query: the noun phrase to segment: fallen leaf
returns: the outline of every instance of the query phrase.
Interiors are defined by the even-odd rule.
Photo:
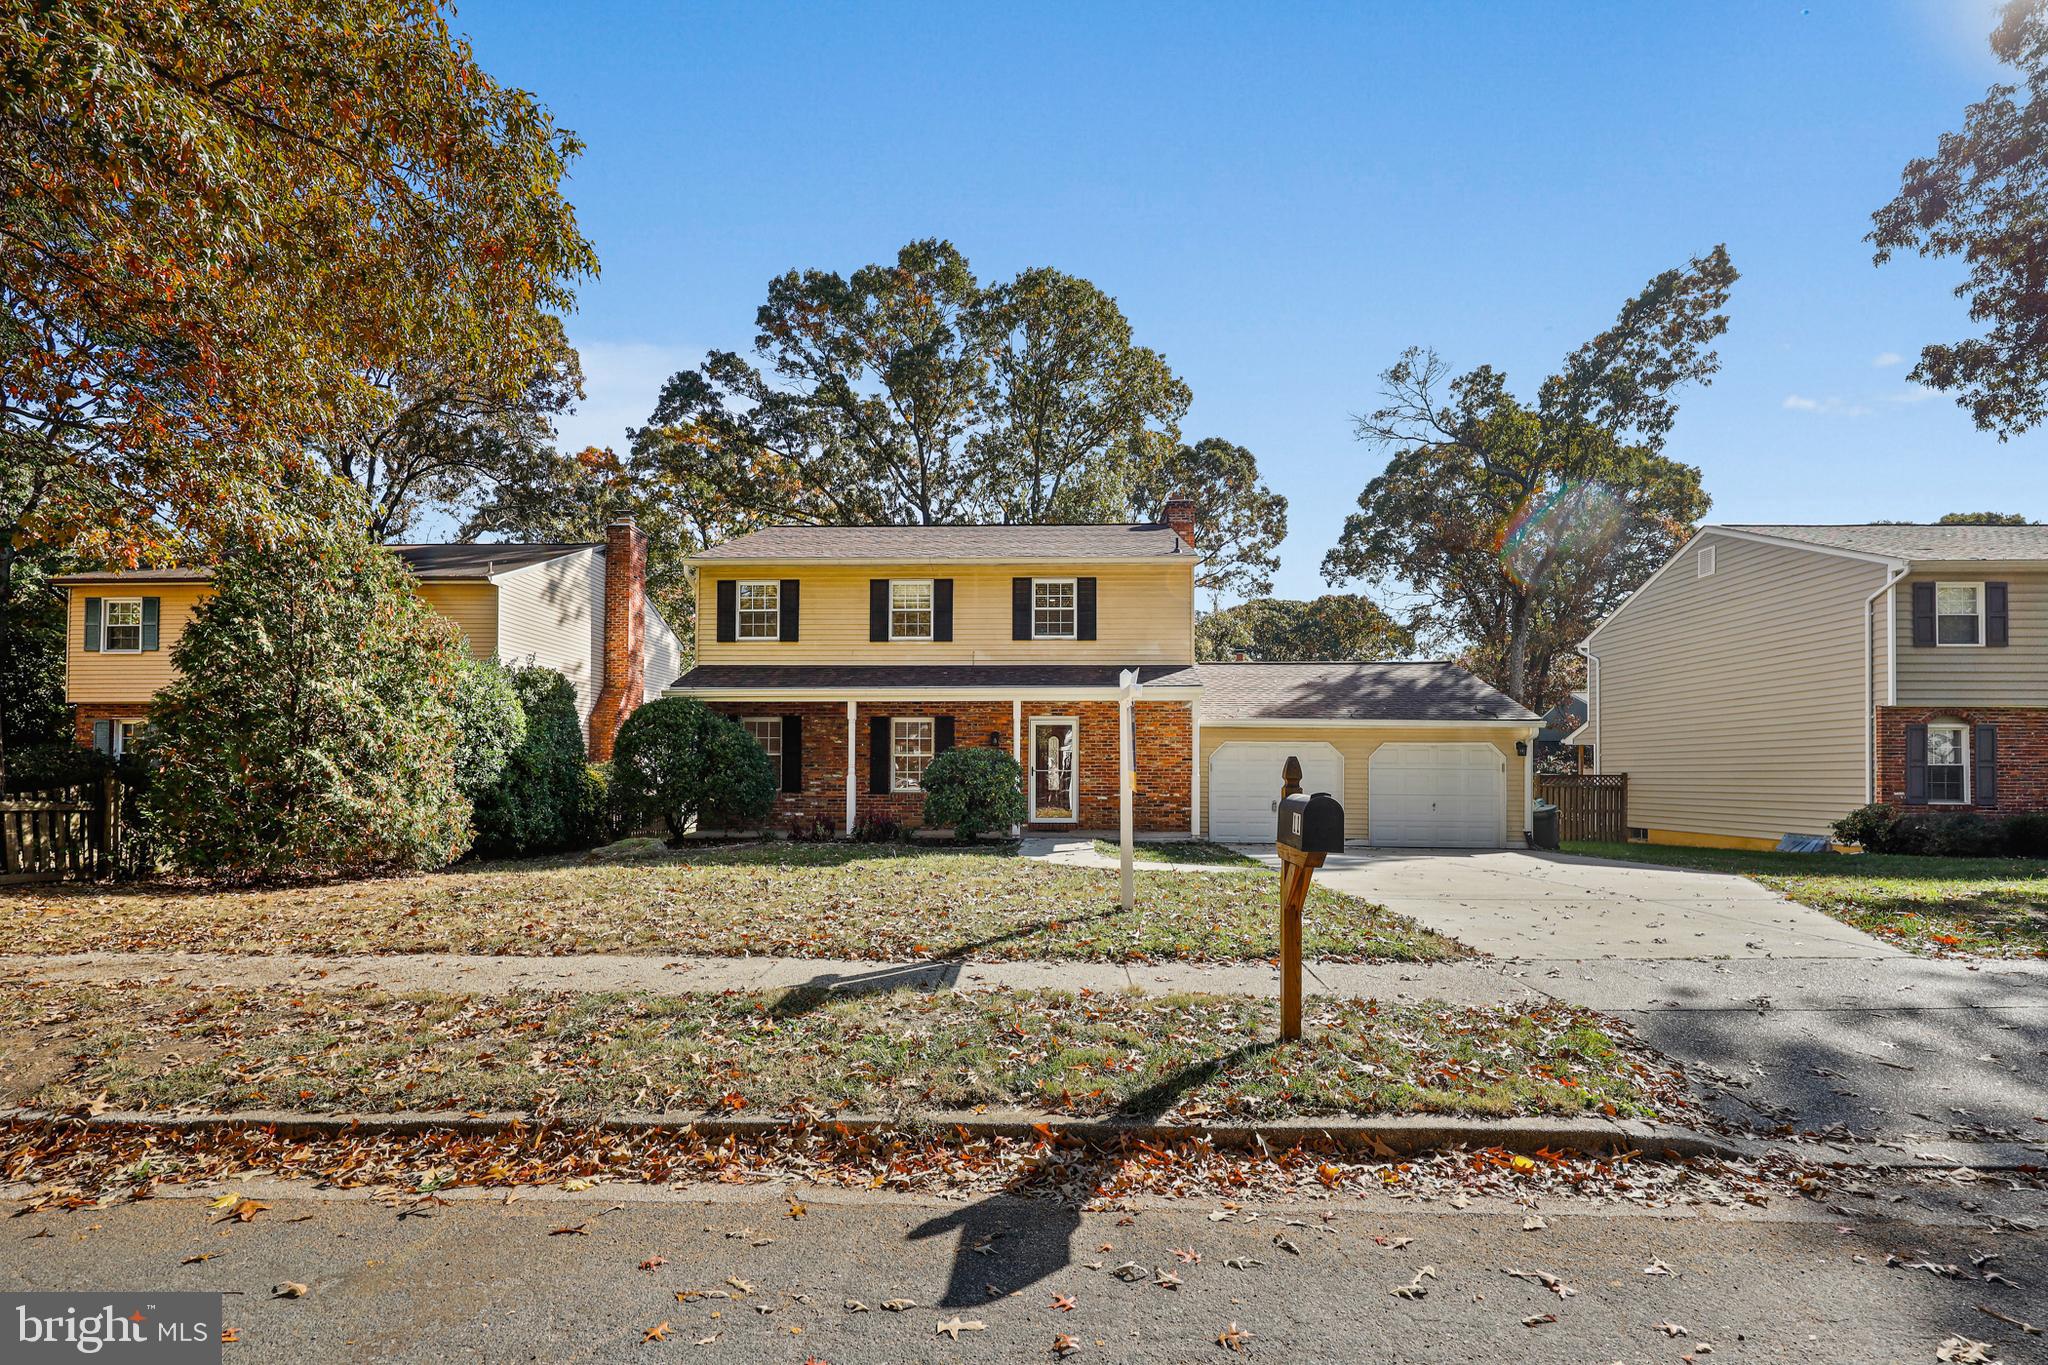
[[[298,1298],[305,1297],[310,1291],[305,1283],[287,1281],[276,1286],[273,1292],[275,1297],[282,1298]]]
[[[1662,1331],[1668,1339],[1689,1335],[1688,1329],[1671,1321],[1655,1324],[1656,1329]]]
[[[706,1346],[717,1343],[723,1333],[714,1333],[712,1334],[695,1340],[693,1344],[699,1346]]]
[[[2019,1329],[2027,1335],[2042,1335],[2042,1329],[2030,1323],[2010,1316],[1984,1305],[1976,1305],[1977,1311],[2005,1324]]]
[[[1672,1276],[1675,1272],[1665,1263],[1660,1259],[1653,1259],[1649,1265],[1644,1267],[1642,1273],[1647,1276]]]
[[[1156,1269],[1153,1283],[1159,1287],[1171,1290],[1177,1290],[1183,1283],[1182,1279],[1176,1273],[1163,1269]]]
[[[1074,1298],[1070,1296],[1055,1294],[1052,1298],[1049,1306],[1063,1312],[1073,1312],[1076,1306]]]
[[[1075,1337],[1065,1334],[1055,1335],[1051,1348],[1056,1355],[1063,1358],[1079,1349],[1079,1342]]]
[[[1134,1282],[1145,1277],[1145,1270],[1134,1262],[1126,1262],[1112,1269],[1109,1273],[1128,1282]]]
[[[649,1271],[668,1263],[666,1256],[655,1255],[640,1262],[638,1268],[643,1271]]]
[[[575,1225],[566,1225],[549,1230],[548,1236],[573,1235],[580,1235],[585,1236],[589,1235],[586,1224],[579,1223]]]
[[[1561,1299],[1567,1299],[1576,1295],[1577,1291],[1549,1272],[1538,1270],[1522,1270],[1503,1268],[1503,1273],[1511,1277],[1538,1284],[1554,1293]]]
[[[756,1286],[736,1276],[729,1276],[725,1283],[742,1296],[755,1292]]]
[[[1532,1214],[1526,1217],[1522,1225],[1522,1230],[1527,1231],[1540,1230],[1547,1227],[1546,1221],[1539,1215]]]
[[[180,1262],[181,1265],[186,1265],[204,1262],[223,1253],[198,1253],[183,1257]]]
[[[1266,1263],[1259,1259],[1246,1257],[1229,1258],[1223,1263],[1229,1268],[1242,1270],[1257,1266],[1262,1266]]]
[[[670,1322],[666,1320],[646,1330],[643,1335],[642,1344],[658,1341],[666,1341],[670,1326]]]
[[[866,1304],[858,1300],[849,1298],[844,1301],[844,1307],[847,1312],[862,1313],[871,1311]]]
[[[1301,1254],[1299,1247],[1290,1240],[1276,1234],[1272,1239],[1272,1244],[1277,1248],[1297,1256]]]
[[[1169,1248],[1171,1253],[1180,1264],[1199,1264],[1202,1259],[1200,1253],[1191,1249]]]
[[[224,1343],[229,1344],[240,1343],[239,1328],[235,1327],[224,1327],[221,1332],[220,1340]]]
[[[884,1310],[892,1312],[902,1312],[918,1306],[915,1301],[905,1298],[893,1298],[882,1301],[881,1306]]]
[[[946,1322],[939,1324],[935,1327],[935,1334],[947,1335],[957,1343],[961,1331],[986,1331],[986,1324],[978,1320],[963,1320],[956,1314]]]
[[[1241,1352],[1245,1349],[1243,1343],[1252,1337],[1251,1333],[1240,1328],[1233,1320],[1218,1334],[1216,1339],[1219,1344],[1234,1352]]]
[[[808,1211],[807,1206],[793,1196],[788,1197],[788,1217],[793,1219],[805,1217]]]
[[[1521,1320],[1521,1325],[1531,1328],[1545,1324],[1554,1323],[1558,1320],[1555,1314],[1548,1313],[1527,1316]]]
[[[1956,1334],[1944,1340],[1936,1350],[1936,1360],[1953,1365],[1998,1365],[1991,1344],[1970,1339]]]
[[[1408,1284],[1391,1287],[1389,1292],[1393,1296],[1406,1299],[1419,1300],[1427,1298],[1428,1288],[1422,1281],[1437,1278],[1436,1268],[1432,1265],[1426,1265],[1419,1270]]]

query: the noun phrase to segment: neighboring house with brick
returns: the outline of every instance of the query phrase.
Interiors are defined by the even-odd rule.
[[[539,664],[561,671],[576,689],[590,754],[607,759],[617,727],[636,706],[659,695],[682,665],[679,639],[645,598],[645,537],[628,522],[608,527],[606,542],[579,544],[396,545],[387,547],[409,567],[421,600],[456,624],[473,654],[515,664]],[[211,592],[212,571],[202,567],[70,574],[55,580],[68,597],[66,689],[79,741],[113,753],[124,749],[145,722],[150,698],[174,676],[170,653],[198,606]]]
[[[1860,525],[1707,525],[1587,638],[1590,739],[1600,772],[1629,774],[1629,825],[1652,842],[1768,847],[1785,834],[1827,834],[1833,821],[1871,800],[1921,812],[2048,810],[2048,526]]]
[[[1113,830],[1119,823],[1118,743],[1134,752],[1133,821],[1139,833],[1271,842],[1283,759],[1301,757],[1309,790],[1326,790],[1346,801],[1349,837],[1370,843],[1496,847],[1521,843],[1526,824],[1528,745],[1540,720],[1453,665],[1441,663],[1197,664],[1195,658],[1196,531],[1191,503],[1171,502],[1165,523],[1067,526],[768,527],[691,558],[698,607],[696,664],[668,689],[738,719],[775,759],[782,781],[775,822],[825,824],[842,833],[883,819],[914,826],[922,816],[921,776],[934,755],[956,745],[987,745],[1014,755],[1025,773],[1028,826],[1036,831]],[[1120,730],[1118,677],[1131,669],[1141,682],[1129,736]]]

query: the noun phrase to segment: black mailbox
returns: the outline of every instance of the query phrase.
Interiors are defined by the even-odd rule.
[[[1279,806],[1277,844],[1306,852],[1319,853],[1342,852],[1344,847],[1344,816],[1342,804],[1325,792],[1311,795],[1298,794],[1282,797]]]

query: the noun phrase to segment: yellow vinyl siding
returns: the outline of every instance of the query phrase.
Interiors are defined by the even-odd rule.
[[[2004,572],[1980,567],[1936,572],[1916,570],[1894,589],[1898,704],[1902,706],[1981,705],[2048,705],[2048,574]],[[2008,586],[2009,645],[2005,646],[1932,647],[1912,645],[1912,585],[1916,582],[2005,582]]]
[[[1595,744],[1600,772],[1629,774],[1629,825],[1669,832],[1775,840],[1788,832],[1820,834],[1865,800],[1864,600],[1888,575],[1882,564],[1707,533],[1606,625],[1589,648],[1598,662]],[[1707,543],[1716,548],[1716,572],[1698,577],[1696,552]]]
[[[497,590],[492,584],[484,582],[455,582],[435,580],[415,582],[415,589],[428,606],[441,615],[453,620],[461,631],[473,657],[490,658],[497,652],[498,636]]]
[[[1345,807],[1346,840],[1361,841],[1369,839],[1369,786],[1371,753],[1384,743],[1488,743],[1500,749],[1505,759],[1505,828],[1509,844],[1517,844],[1525,827],[1523,802],[1526,759],[1514,753],[1516,741],[1531,737],[1539,727],[1533,724],[1525,730],[1456,725],[1374,726],[1235,726],[1205,723],[1201,728],[1199,753],[1204,793],[1203,829],[1208,831],[1209,762],[1217,747],[1230,742],[1277,743],[1329,743],[1344,759],[1344,791],[1339,795]],[[1274,787],[1277,796],[1280,781],[1276,771]]]
[[[144,702],[175,675],[170,655],[197,605],[211,590],[203,583],[116,582],[69,587],[66,662],[66,701],[72,703]],[[159,649],[138,654],[87,652],[84,646],[85,599],[89,597],[126,599],[156,596],[159,600]]]
[[[996,565],[924,564],[835,566],[806,564],[738,570],[725,565],[705,566],[699,573],[696,662],[703,664],[848,664],[1193,663],[1193,557],[1161,564]],[[1021,576],[1048,578],[1094,577],[1097,581],[1097,637],[1094,641],[1011,638],[1011,579]],[[869,641],[869,581],[876,578],[954,580],[953,639],[949,642]],[[721,579],[744,581],[795,579],[801,583],[798,642],[716,640],[716,583]]]

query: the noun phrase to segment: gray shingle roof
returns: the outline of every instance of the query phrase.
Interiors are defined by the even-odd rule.
[[[957,688],[1029,688],[1072,687],[1078,689],[1116,688],[1122,668],[1114,665],[883,665],[817,665],[733,664],[696,666],[678,678],[672,686],[686,691],[752,688],[821,691]],[[1188,687],[1199,684],[1195,667],[1182,665],[1139,666],[1139,682],[1150,685]]]
[[[593,547],[599,543],[480,543],[476,544],[409,545],[388,546],[419,578],[476,579],[547,561]],[[59,576],[51,581],[61,585],[107,582],[207,582],[214,576],[212,568],[200,566],[75,573]]]
[[[1902,525],[1870,524],[1818,525],[1778,524],[1726,524],[1725,529],[1827,547],[1910,560],[1955,561],[2048,560],[2048,526]]]
[[[1196,667],[1203,689],[1201,708],[1204,724],[1222,724],[1234,719],[1375,720],[1457,722],[1493,720],[1539,721],[1538,717],[1457,665],[1441,661],[1396,662],[1240,663],[1202,663]]]
[[[918,562],[923,561],[1133,560],[1195,556],[1172,528],[1159,524],[1108,524],[1100,525],[774,526],[761,529],[695,554],[693,562],[750,561]]]

